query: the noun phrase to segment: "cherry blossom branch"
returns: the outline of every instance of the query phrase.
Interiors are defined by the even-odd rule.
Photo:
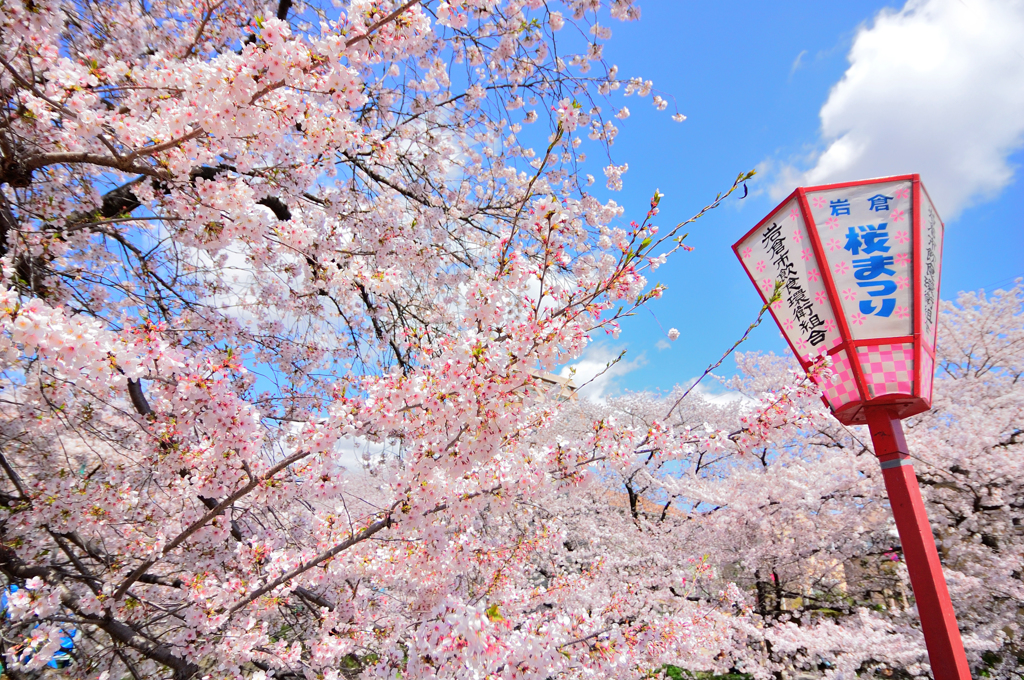
[[[503,273],[509,250],[512,246],[519,220],[531,197],[533,187],[543,172],[551,156],[554,148],[562,138],[565,130],[559,121],[554,137],[548,146],[537,170],[527,185],[522,199],[518,206],[512,221],[512,228],[499,260],[498,274]],[[538,295],[538,306],[543,295]]]
[[[367,40],[374,32],[383,26],[392,21],[408,9],[417,4],[423,0],[410,0],[380,20],[371,25],[365,32],[348,40],[345,44],[346,47],[350,47],[363,40]]]
[[[148,156],[177,147],[186,142],[196,138],[206,133],[206,130],[201,126],[191,132],[177,138],[172,139],[162,143],[155,144],[138,149],[128,154],[124,159],[126,163],[132,162],[137,158],[144,156]],[[170,173],[167,173],[167,177],[170,177]]]
[[[259,588],[231,607],[228,611],[228,620],[235,613],[260,597],[349,548],[369,538],[382,530],[391,526],[393,511],[401,504],[397,502],[387,512],[385,516],[375,521],[355,535],[301,564],[272,581]]]
[[[92,617],[83,614],[78,599],[63,583],[65,575],[52,566],[26,566],[11,548],[0,544],[0,569],[9,577],[13,576],[19,579],[42,578],[47,580],[59,591],[61,604],[79,616],[83,623],[100,628],[116,641],[133,648],[144,656],[173,670],[176,680],[185,680],[192,677],[198,670],[197,666],[178,656],[165,646],[148,639],[133,627],[107,616],[102,618]]]
[[[588,641],[605,633],[609,632],[613,628],[608,627],[590,634],[565,643],[559,646],[558,649],[560,650],[573,645]]]
[[[404,501],[398,500],[382,516],[356,534],[327,550],[310,559],[254,591],[230,608],[227,612],[227,617],[221,626],[225,625],[232,615],[260,597],[353,546],[369,538],[392,525],[394,511],[402,505]],[[464,495],[458,500],[465,501],[484,495],[496,493],[501,490],[502,486],[498,485],[490,489],[483,490]],[[429,516],[441,512],[449,507],[449,503],[442,503],[425,512],[423,516]]]
[[[669,255],[679,249],[685,236],[679,237],[674,236],[686,225],[692,223],[720,205],[740,186],[743,181],[753,175],[752,171],[739,174],[731,187],[726,191],[717,195],[715,200],[705,206],[697,213],[679,224],[656,241],[648,243],[641,242],[635,252],[630,248],[636,240],[631,241],[629,249],[623,253],[616,270],[597,286],[587,291],[576,301],[552,313],[552,318],[572,314],[574,310],[584,309],[612,289],[615,284],[627,273],[631,262],[649,254],[660,245],[671,238],[678,244],[669,250]],[[616,318],[631,315],[645,300],[642,296],[627,308],[620,308],[614,317],[603,320],[590,330],[602,327]],[[649,265],[644,264],[636,268],[637,272],[646,270]],[[649,212],[643,223],[646,224],[655,213]]]
[[[208,8],[203,12],[202,20],[197,28],[196,33],[192,41],[184,55],[186,59],[192,55],[216,9],[223,5],[225,0],[221,0]]]
[[[133,153],[128,156],[114,157],[88,152],[53,152],[30,156],[25,162],[25,168],[30,171],[57,164],[86,164],[109,168],[130,173],[140,174],[160,179],[166,180],[172,177],[171,173],[151,166],[135,163],[134,158],[140,154]],[[185,140],[173,140],[175,144],[160,145],[170,148]],[[192,137],[199,135],[193,132]],[[147,147],[147,151],[155,147]],[[202,128],[197,133],[203,133]]]
[[[131,163],[137,158],[144,156],[150,156],[176,147],[191,140],[206,134],[206,129],[201,126],[191,132],[165,142],[144,147],[133,151],[123,158],[125,163]],[[252,106],[264,96],[270,92],[284,86],[285,81],[281,80],[266,86],[257,92],[250,98],[248,105]],[[169,172],[166,177],[171,177]]]
[[[18,474],[10,465],[5,456],[0,451],[0,465],[4,470],[9,479],[23,500],[29,501],[30,499],[22,485]]]
[[[226,508],[261,484],[292,464],[310,455],[311,451],[300,451],[284,459],[267,471],[264,475],[254,478],[247,484],[228,496],[210,510],[202,517],[194,522],[161,550],[161,555],[165,555],[178,546],[213,519],[223,513]],[[129,587],[135,582],[152,566],[159,560],[152,559],[144,562],[135,569],[115,591],[113,599],[117,600],[124,596]]]
[[[37,89],[34,84],[25,79],[11,64],[2,57],[0,57],[0,63],[12,76],[16,83],[25,89],[29,90],[33,95],[38,97],[55,110],[72,118],[76,118],[75,114],[51,99]]]

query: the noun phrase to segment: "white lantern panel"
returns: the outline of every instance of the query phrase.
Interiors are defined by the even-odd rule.
[[[773,304],[772,310],[783,332],[802,359],[809,360],[840,343],[841,339],[822,276],[802,215],[795,198],[786,203],[738,246],[741,262],[760,290],[766,300],[772,295],[776,279],[784,282],[781,299]]]
[[[921,260],[919,265],[922,311],[922,336],[927,344],[926,352],[934,353],[938,313],[940,277],[944,226],[926,192],[922,186],[920,200],[921,230],[922,245]]]
[[[912,182],[906,181],[860,185],[807,193],[807,198],[832,278],[854,340],[910,336],[913,332],[912,219]]]

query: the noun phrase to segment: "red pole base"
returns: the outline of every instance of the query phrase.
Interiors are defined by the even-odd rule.
[[[909,455],[900,420],[885,408],[868,406],[866,414],[876,454],[880,462],[888,495],[899,534],[920,618],[934,680],[970,680],[971,676],[947,586],[917,480]]]

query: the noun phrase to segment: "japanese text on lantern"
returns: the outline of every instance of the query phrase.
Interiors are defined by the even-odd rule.
[[[921,299],[923,307],[921,314],[923,335],[930,347],[934,347],[938,311],[944,226],[927,193],[922,186],[920,194],[921,226],[922,245],[921,260],[917,274],[918,283],[922,286]]]
[[[858,259],[852,259],[854,274],[858,287],[865,289],[871,299],[859,300],[859,311],[863,314],[890,317],[895,308],[897,300],[893,296],[897,289],[897,285],[893,279],[895,275],[893,255],[888,255],[890,248],[889,243],[888,223],[883,222],[876,224],[869,224],[848,227],[844,249],[854,256],[863,256]],[[877,200],[890,200],[892,198],[878,195],[869,199],[873,202]],[[879,307],[875,306],[877,300]]]
[[[924,274],[924,311],[929,329],[933,326],[934,322],[936,295],[938,287],[936,283],[937,272],[937,231],[936,224],[938,219],[934,210],[930,209],[926,211],[928,223],[927,227],[926,258]]]
[[[909,180],[813,190],[808,191],[808,204],[820,238],[830,274],[854,338],[907,336],[911,333],[911,257],[912,225],[911,186]]]
[[[814,347],[825,341],[824,321],[813,311],[813,306],[796,268],[790,258],[790,252],[777,221],[764,231],[762,243],[770,253],[778,275],[778,279],[783,281],[787,304],[794,319],[798,324],[807,341]]]

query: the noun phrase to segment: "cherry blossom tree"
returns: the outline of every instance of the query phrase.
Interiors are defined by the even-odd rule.
[[[729,384],[737,399],[717,406],[682,388],[667,396],[636,394],[609,400],[607,405],[584,403],[561,417],[564,434],[592,447],[594,457],[610,461],[592,508],[577,512],[569,535],[590,537],[596,554],[609,563],[632,561],[633,578],[662,599],[718,615],[719,655],[687,668],[747,672],[756,677],[779,677],[782,672],[809,671],[834,676],[916,677],[928,674],[927,657],[899,544],[880,473],[865,428],[845,428],[828,415],[812,382],[790,359],[753,353],[736,355],[741,375]],[[1024,667],[1021,637],[1024,491],[1021,487],[1024,347],[1024,284],[1009,291],[962,294],[955,304],[943,302],[933,409],[904,423],[972,667],[986,677],[1017,678]],[[697,559],[703,579],[687,571]],[[595,421],[602,424],[601,432],[587,432]]]
[[[561,406],[536,377],[580,354],[594,332],[617,332],[617,319],[662,293],[646,276],[682,246],[681,225],[658,232],[659,193],[642,222],[619,226],[622,209],[587,192],[586,149],[604,158],[628,109],[612,97],[636,95],[667,108],[648,80],[623,78],[601,58],[609,21],[638,18],[631,0],[573,0],[560,7],[534,0],[351,0],[338,8],[311,3],[12,0],[0,12],[0,268],[0,352],[3,358],[0,447],[0,569],[7,580],[3,646],[7,671],[17,678],[66,662],[75,677],[465,677],[531,678],[640,675],[710,650],[717,623],[705,609],[665,610],[636,589],[625,594],[564,557],[566,524],[538,499],[576,499],[591,471],[590,452],[542,435]],[[341,463],[355,444],[387,451],[350,470]],[[608,188],[617,189],[628,166],[602,160]]]

